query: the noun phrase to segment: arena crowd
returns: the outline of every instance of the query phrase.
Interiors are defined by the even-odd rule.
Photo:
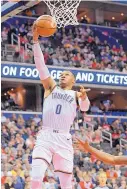
[[[68,67],[74,67],[78,68],[87,69],[103,70],[109,72],[114,71],[118,71],[126,73],[127,71],[127,55],[123,48],[124,47],[120,44],[119,48],[115,45],[111,46],[106,40],[104,42],[100,41],[99,37],[97,37],[93,31],[89,26],[85,27],[80,26],[78,27],[72,27],[58,30],[54,36],[49,38],[40,38],[40,42],[42,50],[44,54],[45,59],[45,63],[48,65]],[[11,44],[11,37],[12,33],[16,34],[19,37],[21,48],[19,49],[16,43],[15,46],[15,52],[13,56],[13,61],[18,62],[34,63],[32,48],[32,25],[31,20],[24,24],[20,24],[17,19],[14,26],[6,27],[2,27],[2,44]],[[24,59],[21,57],[24,56]],[[6,59],[6,57],[3,58]],[[26,46],[27,43],[27,48]]]
[[[2,139],[1,151],[2,163],[1,165],[2,183],[1,189],[30,189],[31,163],[31,156],[37,134],[40,130],[42,125],[42,121],[40,117],[36,115],[27,120],[24,119],[22,114],[17,115],[13,114],[9,117],[2,114],[1,117],[2,133],[1,131]],[[93,156],[88,153],[83,153],[78,150],[74,150],[74,162],[73,189],[88,189],[98,186],[98,173],[105,172],[108,178],[107,182],[107,186],[111,189],[127,189],[127,166],[112,166],[106,165],[102,162],[98,160]],[[107,117],[103,118],[105,119],[93,118],[89,122],[94,125],[94,127],[84,124],[80,116],[75,121],[71,129],[72,139],[76,136],[80,137],[82,140],[87,138],[91,144],[98,149],[103,150],[115,155],[127,155],[127,145],[124,146],[122,151],[119,144],[119,140],[122,136],[122,138],[127,139],[127,122],[123,122],[120,120],[116,120],[109,125]],[[54,174],[52,163],[46,172],[45,177],[43,181],[43,189],[60,189],[59,180],[55,173]],[[103,129],[104,129],[112,133],[113,143],[113,148],[110,148],[109,143],[105,141],[102,137],[101,133]],[[85,186],[82,188],[82,182]],[[88,117],[87,120],[88,123]]]

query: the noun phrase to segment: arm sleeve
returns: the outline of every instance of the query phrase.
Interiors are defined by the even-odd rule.
[[[36,67],[39,73],[40,79],[43,80],[48,79],[46,78],[50,77],[50,74],[46,65],[45,64],[44,57],[41,49],[39,43],[37,43],[33,45],[34,57]]]
[[[81,112],[82,111],[88,111],[90,105],[90,101],[89,100],[87,96],[85,100],[82,100],[80,97],[78,100]]]

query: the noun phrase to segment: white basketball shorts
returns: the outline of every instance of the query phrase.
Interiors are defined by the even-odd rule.
[[[72,139],[71,134],[61,133],[60,134],[58,130],[49,129],[51,130],[44,130],[40,131],[37,137],[36,143],[34,148],[32,158],[35,159],[41,159],[45,161],[49,166],[52,161],[54,166],[55,172],[61,172],[71,174],[73,170],[73,154]]]

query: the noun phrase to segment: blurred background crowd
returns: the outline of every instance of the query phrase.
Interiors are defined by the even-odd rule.
[[[46,39],[40,38],[41,47],[44,54],[45,62],[47,65],[72,67],[90,69],[103,70],[108,72],[113,71],[117,72],[118,71],[126,73],[127,71],[127,55],[123,47],[119,42],[115,42],[114,45],[109,43],[111,42],[106,40],[101,40],[98,32],[91,27],[87,26],[81,26],[77,27],[71,27],[60,29],[57,32],[54,36]],[[27,20],[27,22],[22,24],[16,19],[14,26],[12,25],[9,27],[2,27],[2,39],[3,49],[6,44],[12,44],[12,40],[11,36],[14,32],[15,36],[13,37],[18,39],[14,41],[15,46],[14,46],[14,51],[12,61],[19,62],[34,63],[32,48],[32,22]],[[4,60],[10,60],[10,56],[6,56],[2,55]],[[19,41],[21,47],[19,50],[18,41]],[[104,34],[103,33],[104,37],[109,34]],[[10,50],[13,46],[10,45]],[[22,56],[25,56],[23,61]]]
[[[2,165],[1,169],[2,173],[2,188],[9,189],[9,188],[20,189],[29,189],[30,185],[31,165],[32,157],[31,159],[31,154],[35,143],[36,137],[41,128],[42,124],[41,116],[35,115],[29,118],[30,119],[25,119],[22,114],[11,114],[7,117],[6,114],[2,114],[1,117],[2,133],[1,131],[2,141],[2,148],[1,152],[2,161]],[[91,145],[102,151],[106,151],[108,153],[116,155],[127,155],[127,145],[124,145],[121,149],[119,143],[121,137],[127,140],[127,122],[123,122],[117,119],[110,123],[108,123],[108,120],[105,116],[103,119],[95,118],[87,119],[87,124],[85,124],[86,118],[79,114],[79,118],[75,120],[74,124],[72,125],[71,130],[72,138],[78,137],[83,140],[87,138]],[[87,153],[83,153],[78,150],[74,150],[74,166],[73,189],[81,188],[80,183],[84,182],[85,189],[93,188],[98,185],[98,173],[105,172],[108,178],[107,182],[108,188],[119,189],[127,189],[127,166],[112,166],[106,165],[102,162],[98,160],[94,156]],[[54,174],[52,163],[46,172],[45,177],[43,181],[44,189],[56,189],[60,188],[58,177]],[[109,131],[112,135],[113,148],[111,148],[110,143],[102,137],[102,133],[103,129]]]

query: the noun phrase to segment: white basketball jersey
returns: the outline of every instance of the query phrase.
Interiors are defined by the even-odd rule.
[[[58,130],[64,130],[65,132],[69,132],[70,128],[70,127],[73,123],[74,119],[76,116],[76,110],[77,106],[76,99],[76,92],[72,90],[64,90],[58,86],[56,86],[49,96],[46,98],[45,98],[43,106],[43,127],[49,127]]]

